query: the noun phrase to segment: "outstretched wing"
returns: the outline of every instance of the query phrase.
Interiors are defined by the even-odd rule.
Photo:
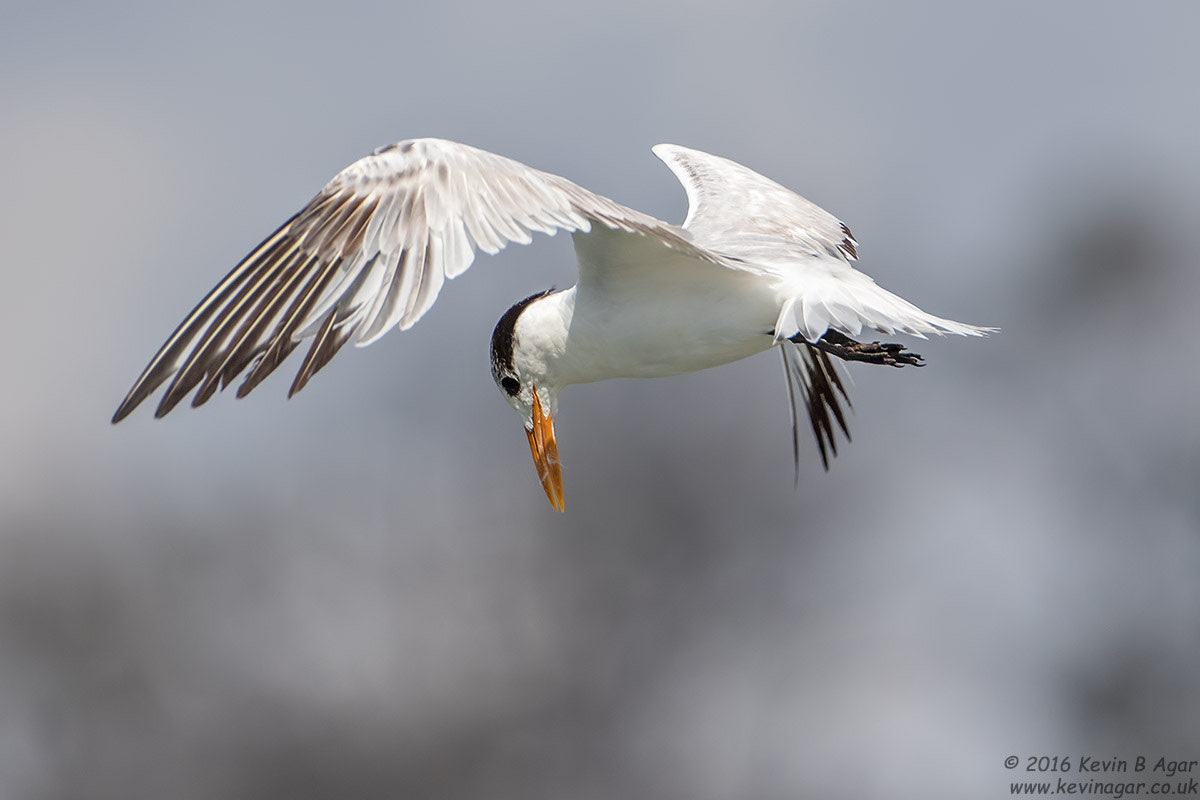
[[[237,393],[241,398],[272,373],[305,337],[313,340],[289,393],[294,394],[350,340],[363,347],[394,327],[412,327],[433,304],[445,280],[463,273],[473,261],[476,249],[493,255],[510,242],[529,243],[533,232],[588,231],[593,221],[614,229],[651,235],[663,244],[714,262],[716,258],[691,244],[682,230],[588,191],[567,180],[472,147],[436,139],[414,139],[381,148],[340,172],[301,210],[254,249],[192,311],[151,360],[112,418],[117,423],[169,379],[155,416],[164,416],[195,388],[192,406],[200,405],[253,364]]]

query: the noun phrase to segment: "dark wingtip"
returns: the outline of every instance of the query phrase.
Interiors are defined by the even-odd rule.
[[[839,247],[851,258],[858,259],[857,243],[850,229],[843,223],[840,227],[844,237]]]
[[[286,359],[296,347],[298,343],[291,340],[289,334],[285,331],[280,333],[270,346],[264,351],[258,361],[242,381],[237,390],[236,397],[241,400],[252,391]]]
[[[204,404],[213,396],[220,386],[219,379],[219,375],[210,375],[201,385],[195,394],[190,404],[191,408],[197,408]]]
[[[146,381],[140,381],[130,391],[114,413],[111,419],[111,424],[117,424],[128,416],[153,392],[153,388],[148,389]]]
[[[184,397],[184,393],[177,393],[173,394],[169,390],[163,397],[159,404],[154,411],[154,418],[161,419],[173,410]]]
[[[356,323],[337,329],[338,320],[336,310],[330,312],[317,335],[315,336],[303,363],[288,392],[289,399],[304,388],[312,377],[324,367],[349,340],[357,327]]]

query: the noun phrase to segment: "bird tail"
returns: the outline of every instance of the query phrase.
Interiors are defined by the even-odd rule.
[[[799,412],[797,397],[803,400],[825,469],[829,469],[830,454],[837,456],[837,447],[835,422],[849,442],[850,436],[842,404],[843,400],[847,408],[851,406],[846,390],[834,364],[826,353],[810,345],[786,340],[780,343],[789,398],[789,408],[792,426],[792,441],[796,483],[799,479]]]
[[[803,286],[785,300],[775,326],[776,342],[791,338],[798,333],[809,341],[816,341],[830,328],[852,337],[859,335],[864,328],[887,335],[902,333],[922,338],[929,334],[946,335],[984,336],[999,329],[962,323],[929,314],[911,303],[879,286],[868,276],[855,270],[847,270],[839,273],[809,273],[804,276]]]

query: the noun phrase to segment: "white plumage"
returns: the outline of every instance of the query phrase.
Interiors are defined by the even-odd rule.
[[[493,254],[511,242],[530,243],[533,232],[572,231],[579,262],[578,286],[525,301],[496,328],[508,357],[493,356],[495,378],[524,420],[533,447],[538,408],[549,420],[563,386],[614,377],[652,377],[692,371],[737,360],[777,345],[800,348],[784,363],[808,404],[821,449],[834,444],[829,412],[845,427],[834,388],[845,394],[825,351],[848,357],[822,338],[831,330],[852,338],[865,329],[887,333],[981,335],[989,330],[932,316],[879,286],[851,266],[858,246],[846,225],[806,199],[735,162],[674,145],[658,145],[653,151],[678,176],[688,196],[689,210],[683,226],[672,225],[599,196],[563,178],[472,147],[436,139],[417,139],[383,147],[337,174],[310,203],[259,245],[202,300],[153,358],[113,417],[118,421],[169,379],[155,415],[162,416],[193,390],[197,406],[249,368],[238,395],[251,391],[304,339],[312,342],[290,390],[296,393],[348,340],[364,347],[395,327],[410,328],[430,309],[446,281],[468,269],[478,249]]]

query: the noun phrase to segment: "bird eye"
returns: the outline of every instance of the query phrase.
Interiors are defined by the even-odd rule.
[[[511,396],[516,396],[520,391],[520,382],[511,376],[506,376],[501,379],[501,387]]]

